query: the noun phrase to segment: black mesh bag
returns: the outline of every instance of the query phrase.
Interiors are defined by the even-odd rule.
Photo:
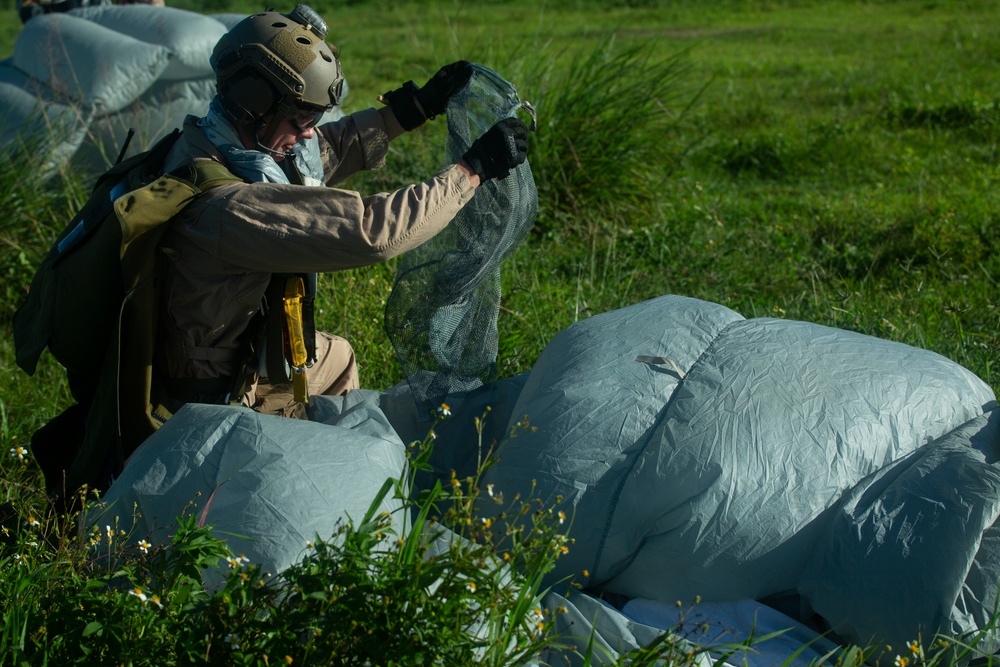
[[[505,178],[486,181],[445,230],[401,259],[393,289],[386,304],[385,327],[419,408],[433,410],[448,394],[475,389],[496,378],[498,343],[497,322],[501,298],[500,264],[525,240],[537,213],[537,192],[528,162],[523,163]],[[473,64],[473,73],[466,87],[451,97],[447,111],[449,132],[446,147],[445,165],[458,162],[473,142],[500,119],[516,115],[523,108],[533,116],[532,106],[521,101],[512,85],[490,69]]]

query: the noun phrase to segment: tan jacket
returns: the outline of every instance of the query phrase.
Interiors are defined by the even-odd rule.
[[[157,368],[168,377],[201,379],[232,375],[238,369],[244,336],[273,272],[332,272],[381,262],[420,245],[443,229],[473,196],[474,187],[463,173],[452,165],[428,180],[390,192],[364,197],[356,192],[334,188],[266,183],[236,183],[215,187],[187,207],[170,225],[161,242],[163,285],[156,357]],[[367,109],[318,128],[327,186],[333,185],[354,172],[383,166],[389,141],[403,132],[390,112]],[[194,159],[223,159],[189,116],[185,124],[184,133],[165,165],[168,171]]]

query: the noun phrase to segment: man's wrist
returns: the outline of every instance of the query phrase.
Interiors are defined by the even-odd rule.
[[[482,180],[478,174],[472,169],[466,161],[462,160],[455,165],[464,173],[469,180],[473,187],[477,187],[481,184]]]
[[[391,108],[401,126],[408,131],[415,129],[427,121],[426,114],[416,98],[417,88],[413,81],[408,81],[399,88],[380,95],[378,99]]]

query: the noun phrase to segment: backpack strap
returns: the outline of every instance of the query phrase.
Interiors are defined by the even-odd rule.
[[[171,174],[162,174],[163,164],[182,133],[177,129],[143,152],[122,161],[100,176],[87,203],[74,216],[36,272],[27,298],[15,314],[13,327],[18,364],[32,375],[41,352],[47,347],[66,369],[72,394],[77,403],[32,436],[32,450],[42,466],[48,492],[70,503],[75,490],[84,485],[102,489],[120,468],[125,457],[160,425],[150,399],[160,390],[151,368],[159,297],[156,278],[159,240],[169,221],[205,191],[227,183],[243,182],[218,162],[200,159]]]
[[[177,215],[196,198],[214,187],[243,181],[229,172],[224,165],[212,160],[197,160],[158,178],[151,183],[117,199],[114,206],[122,231],[121,266],[126,296],[121,311],[115,355],[117,362],[117,395],[120,443],[125,457],[163,423],[165,409],[159,409],[162,387],[152,370],[159,301],[156,280],[159,242],[168,225],[164,224]]]
[[[166,175],[188,182],[203,193],[217,186],[235,182],[244,182],[231,173],[226,166],[214,160],[208,159],[198,159],[180,166]]]

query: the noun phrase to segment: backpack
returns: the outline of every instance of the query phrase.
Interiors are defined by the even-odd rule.
[[[130,453],[159,426],[153,401],[152,361],[158,302],[157,283],[157,248],[166,223],[203,192],[225,183],[242,182],[219,163],[200,159],[168,174],[162,174],[163,163],[182,132],[176,129],[148,150],[121,161],[99,177],[90,197],[56,241],[34,274],[27,298],[14,314],[13,331],[17,364],[31,376],[45,348],[66,370],[71,394],[76,403],[34,433],[31,441],[32,453],[42,469],[49,494],[66,499],[81,487],[105,489]]]

